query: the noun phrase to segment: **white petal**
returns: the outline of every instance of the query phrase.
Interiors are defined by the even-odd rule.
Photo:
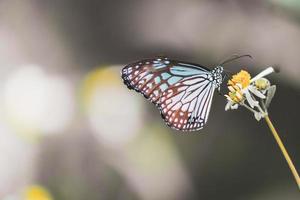
[[[258,106],[259,102],[258,104],[258,100],[257,102],[251,95],[249,91],[250,90],[245,90],[243,91],[246,97],[247,101],[252,109],[253,108],[255,107],[253,106]]]
[[[229,95],[224,95],[228,101],[232,101],[232,100]]]
[[[225,111],[226,111],[230,110],[232,105],[233,105],[233,102],[231,101],[227,101],[227,103],[225,107]]]
[[[260,121],[261,117],[262,119],[262,114],[259,112],[255,112],[254,115],[256,120],[259,121]]]
[[[258,97],[264,99],[267,97],[259,91],[258,91],[256,87],[252,85],[249,85],[248,88],[250,91]]]
[[[238,109],[239,104],[238,106],[238,104],[233,104],[231,107],[231,109]]]
[[[273,86],[269,87],[267,94],[266,103],[265,101],[265,106],[268,108],[271,102],[271,101],[275,94],[276,90],[276,86],[275,85],[271,85]]]
[[[255,81],[258,80],[258,79],[268,75],[274,72],[275,71],[273,67],[268,67],[268,68],[264,70],[257,75],[253,78],[250,80],[250,84],[251,83]]]

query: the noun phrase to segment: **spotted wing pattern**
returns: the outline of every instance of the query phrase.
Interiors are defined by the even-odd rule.
[[[207,121],[210,108],[215,87],[213,83],[213,78],[211,73],[207,68],[194,64],[171,60],[164,58],[158,58],[156,59],[148,59],[129,64],[122,69],[122,78],[129,89],[133,89],[142,94],[159,108],[162,117],[169,126],[176,129],[186,131],[192,131],[201,129]]]

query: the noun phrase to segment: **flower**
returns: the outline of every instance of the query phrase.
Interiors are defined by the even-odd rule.
[[[25,189],[25,200],[51,200],[53,199],[50,194],[44,187],[37,185],[32,185]]]
[[[251,78],[250,74],[246,71],[245,70],[241,70],[240,72],[235,75],[232,76],[232,79],[228,81],[228,85],[229,85],[233,86],[237,84],[241,84],[242,88],[246,88],[250,83],[250,78]]]
[[[226,94],[225,97],[227,98],[228,102],[225,108],[225,110],[233,109],[237,109],[238,108],[238,104],[244,100],[244,98],[242,90],[242,85],[238,83],[236,85],[232,85],[228,86],[229,91],[230,91],[227,96]]]
[[[228,88],[230,91],[228,97],[229,95],[229,99],[231,99],[236,103],[238,103],[242,101],[243,100],[242,85],[238,83],[237,84],[232,86],[228,86]]]
[[[242,70],[231,78],[228,82],[228,88],[229,92],[225,96],[227,100],[227,103],[224,110],[236,109],[240,106],[244,107],[253,113],[256,120],[258,121],[263,118],[264,118],[268,125],[282,153],[285,158],[298,185],[300,190],[300,180],[299,175],[288,153],[281,140],[270,119],[267,110],[273,97],[274,97],[276,90],[276,86],[271,84],[269,80],[263,77],[275,71],[273,67],[269,67],[264,70],[253,78],[251,79],[250,75],[246,70]]]
[[[252,79],[250,75],[246,70],[242,70],[231,78],[228,82],[228,87],[229,93],[225,96],[227,100],[227,103],[225,107],[225,111],[232,109],[237,109],[239,105],[246,107],[249,110],[254,113],[255,119],[259,120],[264,117],[267,113],[267,107],[269,106],[270,102],[273,97],[275,93],[276,86],[271,86],[270,81],[263,77],[275,71],[272,67],[270,67],[260,73]]]

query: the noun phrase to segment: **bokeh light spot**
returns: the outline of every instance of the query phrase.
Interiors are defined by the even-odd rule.
[[[47,189],[41,186],[36,185],[32,185],[25,189],[25,199],[23,200],[51,200],[53,199],[50,194],[47,190]]]
[[[18,70],[13,72],[4,85],[4,104],[6,116],[11,124],[12,124],[17,131],[24,133],[52,133],[62,131],[69,123],[74,113],[74,101],[71,86],[67,80],[61,77],[54,77],[47,74],[43,71],[41,67],[34,65],[28,65],[20,68]]]
[[[104,144],[111,145],[112,147],[116,147],[121,144],[125,144],[131,140],[138,132],[143,120],[142,119],[141,105],[139,99],[126,88],[123,84],[120,77],[119,68],[115,67],[108,67],[103,69],[98,69],[88,74],[85,79],[82,86],[81,91],[82,102],[92,130]]]

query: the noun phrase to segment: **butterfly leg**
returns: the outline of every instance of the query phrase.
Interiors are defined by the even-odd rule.
[[[218,94],[222,96],[226,95],[221,91],[220,86],[217,90]]]

